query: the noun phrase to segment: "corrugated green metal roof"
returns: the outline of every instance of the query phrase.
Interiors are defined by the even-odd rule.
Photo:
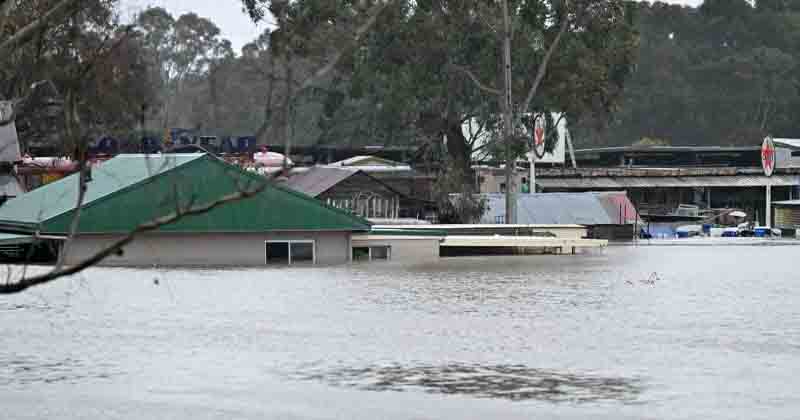
[[[176,154],[172,155],[138,155],[121,155],[92,168],[92,180],[88,183],[84,203],[85,207],[119,192],[136,185],[146,180],[197,159],[202,158],[204,154]],[[7,201],[0,209],[0,220],[22,224],[38,224],[74,210],[77,202],[78,194],[78,177],[73,175],[35,189],[17,198]]]
[[[183,207],[208,203],[240,190],[256,188],[258,182],[266,181],[263,177],[247,172],[207,154],[187,155],[121,155],[93,170],[92,181],[87,184],[87,193],[78,231],[82,233],[122,233],[134,229],[137,225],[174,212],[177,202]],[[270,184],[255,197],[225,204],[206,213],[183,218],[172,224],[162,227],[159,231],[188,233],[209,232],[255,232],[301,230],[369,231],[369,222],[349,213],[327,206],[311,197]],[[74,213],[74,204],[77,198],[77,176],[73,175],[10,201],[0,209],[0,225],[13,226],[40,224],[41,232],[52,234],[68,232]]]

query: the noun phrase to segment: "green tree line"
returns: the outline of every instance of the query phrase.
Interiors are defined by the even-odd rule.
[[[698,9],[660,3],[638,3],[636,12],[639,41],[635,70],[625,84],[623,99],[613,117],[608,121],[589,119],[579,121],[573,132],[576,143],[582,147],[631,144],[643,139],[658,139],[661,144],[685,145],[757,145],[766,134],[781,137],[796,137],[800,132],[800,115],[796,111],[800,105],[800,72],[800,1],[794,0],[706,0]]]
[[[373,16],[375,1],[333,0],[268,1],[243,0],[243,5],[254,19],[268,19],[271,28],[236,52],[211,18],[190,13],[176,16],[161,8],[143,9],[130,25],[120,21],[115,0],[75,0],[76,10],[40,29],[30,40],[8,55],[0,74],[0,90],[5,98],[22,96],[36,80],[52,80],[63,99],[70,95],[82,136],[144,131],[162,135],[170,128],[179,127],[217,135],[256,135],[261,143],[422,146],[437,153],[446,137],[446,154],[463,167],[477,148],[485,148],[502,160],[502,149],[477,143],[480,132],[498,133],[501,124],[498,91],[503,87],[499,2],[478,0],[390,0]],[[800,48],[800,0],[708,0],[696,8],[668,4],[614,0],[509,0],[512,22],[513,102],[521,127],[529,112],[565,112],[576,148],[644,143],[683,145],[752,145],[766,134],[793,137],[798,129],[798,60]],[[26,25],[58,1],[31,0],[14,9],[0,23],[7,34]],[[45,141],[37,118],[22,116],[19,124],[25,140]],[[336,55],[335,68],[309,87],[301,82],[330,61]],[[373,18],[377,21],[353,43],[352,34]],[[523,134],[513,140],[517,155],[526,149]],[[467,122],[478,128],[467,133],[461,127]],[[539,75],[545,56],[550,62]]]

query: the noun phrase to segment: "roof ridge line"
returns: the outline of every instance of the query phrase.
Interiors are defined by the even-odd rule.
[[[147,177],[124,187],[115,190],[109,193],[95,199],[90,202],[85,202],[81,204],[80,208],[82,211],[101,203],[117,195],[131,190],[140,186],[145,183],[150,181],[163,175],[171,172],[180,167],[199,161],[208,154],[205,154],[195,154],[199,156],[195,159],[194,159],[177,164],[153,175]],[[70,208],[62,212],[53,215],[47,220],[51,220],[77,210],[75,206],[71,206]],[[126,155],[119,155],[114,158],[129,156],[127,157],[131,157],[131,153]],[[76,174],[73,174],[69,176],[61,179],[65,180]],[[150,156],[146,154],[141,154],[138,156]],[[38,224],[44,223],[44,221],[39,221]]]
[[[261,180],[266,182],[272,187],[288,193],[305,201],[312,202],[338,214],[349,218],[350,220],[363,225],[369,230],[373,224],[366,219],[341,209],[329,205],[322,201],[274,182],[261,175],[247,171],[238,166],[234,165],[214,156],[212,160],[215,162],[224,166],[231,167],[237,170],[241,173],[251,178]]]

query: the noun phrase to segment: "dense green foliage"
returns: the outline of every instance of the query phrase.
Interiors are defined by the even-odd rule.
[[[236,53],[211,19],[189,14],[174,17],[160,7],[144,10],[130,28],[117,22],[115,0],[88,0],[48,24],[6,58],[0,76],[3,98],[22,97],[35,81],[52,80],[63,96],[68,90],[81,94],[75,101],[86,136],[140,129],[160,133],[172,127],[191,128],[209,134],[234,135],[256,134],[261,142],[306,144],[430,146],[431,155],[440,157],[441,140],[446,136],[450,163],[461,166],[478,145],[477,136],[463,135],[462,122],[470,121],[483,132],[499,133],[499,97],[490,91],[502,88],[498,3],[473,0],[391,0],[360,42],[349,42],[374,1],[334,0],[302,0],[294,1],[242,0],[243,9],[255,19],[269,19],[273,28]],[[510,0],[513,29],[513,92],[516,116],[548,110],[566,112],[575,147],[640,144],[707,145],[755,144],[763,135],[796,136],[800,126],[794,111],[800,104],[800,0],[708,0],[699,8],[657,3],[620,1]],[[57,4],[57,0],[34,0],[16,8],[1,22],[6,38]],[[570,25],[552,57],[539,88],[527,108],[524,102],[546,52],[565,19]],[[336,53],[342,54],[333,71],[307,87],[302,84]],[[502,146],[483,149],[501,159]],[[591,13],[579,15],[579,7],[589,5]],[[526,149],[518,143],[514,154]]]
[[[759,0],[753,6],[745,0],[708,0],[698,9],[660,3],[639,3],[637,12],[640,43],[636,70],[625,86],[624,101],[613,119],[607,127],[600,121],[588,119],[581,121],[573,137],[577,147],[605,145],[627,145],[646,137],[660,139],[674,145],[756,145],[765,134],[790,137],[799,135],[800,123],[796,110],[800,104],[800,75],[798,71],[800,50],[800,1],[782,0]]]

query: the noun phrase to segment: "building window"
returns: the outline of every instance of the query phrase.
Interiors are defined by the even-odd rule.
[[[288,265],[302,263],[310,263],[312,264],[316,262],[315,249],[315,242],[312,240],[290,240],[286,241],[276,240],[274,241],[265,241],[265,263],[268,265]]]
[[[385,261],[391,259],[391,246],[372,246],[370,247],[354,247],[352,250],[352,257],[353,261]]]
[[[391,248],[388,246],[377,246],[375,247],[371,247],[370,250],[371,256],[371,260],[390,260]]]
[[[370,251],[369,247],[354,247],[352,250],[353,253],[352,256],[353,261],[369,261],[370,257]]]

